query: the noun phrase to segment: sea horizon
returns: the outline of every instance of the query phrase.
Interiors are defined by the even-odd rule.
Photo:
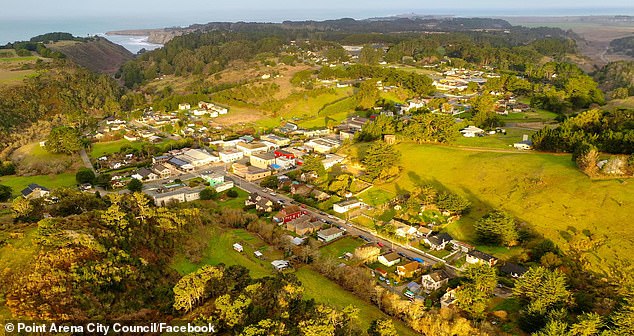
[[[344,18],[364,19],[395,16],[404,14],[467,17],[489,17],[493,18],[508,17],[548,17],[571,16],[608,16],[617,15],[634,16],[634,7],[623,8],[549,8],[528,10],[524,9],[486,9],[394,9],[392,13],[385,10],[369,10],[343,11],[323,10],[298,12],[293,10],[285,11],[228,11],[209,13],[193,13],[189,15],[183,15],[161,16],[153,15],[129,17],[123,16],[99,16],[76,18],[8,17],[0,17],[0,45],[18,41],[28,40],[32,37],[51,32],[67,32],[79,37],[95,36],[103,36],[115,43],[120,44],[135,53],[142,48],[150,49],[160,46],[149,43],[141,35],[133,38],[121,36],[105,36],[105,32],[124,30],[149,29],[156,29],[172,27],[185,27],[195,24],[204,24],[210,22],[264,22],[279,23],[284,21],[325,20]]]

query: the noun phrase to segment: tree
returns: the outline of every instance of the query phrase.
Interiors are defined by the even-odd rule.
[[[439,208],[453,213],[460,214],[466,213],[471,205],[471,203],[465,198],[453,193],[447,192],[442,192],[437,195],[436,204]]]
[[[9,200],[11,198],[12,194],[12,188],[8,186],[4,185],[0,185],[0,202],[5,202]]]
[[[138,192],[142,191],[143,185],[143,184],[140,180],[136,179],[133,178],[127,185],[127,189],[132,192]]]
[[[456,291],[456,303],[458,307],[467,312],[471,316],[479,319],[483,317],[488,305],[489,298],[491,297],[497,284],[497,278],[495,268],[482,264],[475,264],[467,267],[463,275],[467,281]]]
[[[65,126],[60,127],[56,127],[52,129],[46,141],[45,148],[52,153],[58,153],[71,154],[79,151],[83,146],[80,133],[76,128]]]
[[[92,170],[87,168],[83,168],[77,172],[75,177],[77,182],[77,183],[81,184],[88,183],[92,184],[94,183],[96,178],[95,174]]]
[[[364,45],[360,52],[359,57],[359,63],[363,64],[374,65],[378,64],[380,60],[382,53],[382,49],[377,49],[375,48],[371,45]]]
[[[29,199],[20,196],[14,199],[12,203],[12,209],[15,215],[16,219],[20,220],[21,219],[25,219],[29,217],[33,211],[34,207]]]
[[[501,125],[501,123],[498,116],[495,112],[496,97],[488,94],[484,94],[471,99],[470,102],[475,113],[472,120],[477,126],[485,128],[489,128],[499,126]]]
[[[565,275],[556,270],[552,271],[540,266],[531,268],[520,278],[516,282],[513,292],[516,297],[518,297],[528,313],[535,313],[543,315],[568,303],[570,299],[570,293],[566,287],[566,279]]]
[[[355,98],[357,102],[357,106],[361,109],[366,110],[370,109],[374,107],[376,102],[380,96],[379,92],[376,86],[376,80],[366,80],[360,84],[358,91],[355,94]]]
[[[399,174],[400,170],[399,166],[401,158],[401,153],[397,150],[395,146],[380,141],[372,144],[368,149],[363,160],[362,160],[366,168],[366,174],[370,180],[380,180],[384,181]]]
[[[585,173],[590,176],[596,176],[598,169],[597,165],[599,153],[597,147],[587,142],[584,142],[578,145],[577,145],[572,157],[579,169]]]
[[[424,143],[428,142],[437,143],[445,143],[450,142],[456,138],[459,133],[453,117],[449,115],[441,114],[424,113],[415,115],[412,117],[407,127],[403,130],[403,134],[405,137],[418,143]]]
[[[322,159],[315,155],[311,155],[303,158],[304,160],[301,169],[304,172],[314,172],[317,176],[315,183],[320,184],[326,181],[327,177],[326,170],[323,164]]]
[[[392,320],[386,319],[379,319],[377,320],[373,320],[368,330],[368,336],[399,336],[393,324]]]
[[[200,191],[200,196],[199,196],[201,200],[209,200],[216,199],[218,196],[218,194],[214,188],[213,188],[208,187]]]
[[[515,219],[509,214],[500,210],[496,210],[483,217],[475,223],[474,227],[479,240],[484,243],[493,244],[503,244],[507,246],[515,246],[519,237],[516,226]]]
[[[265,177],[260,183],[261,186],[266,188],[277,189],[279,181],[277,175],[272,175]]]

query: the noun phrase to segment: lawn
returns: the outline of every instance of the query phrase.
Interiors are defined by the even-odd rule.
[[[119,152],[122,146],[127,145],[131,146],[134,148],[141,148],[143,142],[131,142],[124,139],[119,140],[106,142],[97,142],[92,145],[92,150],[89,155],[94,159],[104,156]]]
[[[358,198],[368,205],[374,206],[385,203],[391,200],[395,195],[395,194],[391,192],[381,188],[373,188],[375,187],[369,189],[358,195]]]
[[[460,146],[473,147],[479,147],[492,148],[507,149],[511,148],[514,143],[522,141],[523,135],[528,135],[529,137],[536,131],[517,128],[505,128],[508,134],[497,133],[493,135],[486,135],[482,137],[469,138],[461,136],[457,138],[455,144]]]
[[[75,173],[62,173],[64,174],[52,175],[20,176],[6,176],[0,177],[0,184],[6,185],[11,187],[15,196],[19,195],[20,191],[25,188],[31,183],[35,183],[43,186],[49,189],[54,189],[64,187],[71,187],[76,185]]]
[[[390,317],[385,314],[373,305],[362,300],[329,280],[320,274],[307,267],[304,267],[297,270],[295,274],[302,283],[305,289],[304,297],[308,299],[312,298],[319,302],[325,303],[337,308],[342,309],[349,305],[352,305],[359,309],[358,318],[361,329],[367,330],[371,322],[376,319],[386,319]],[[400,336],[411,335],[417,335],[414,331],[409,328],[403,323],[395,319],[393,319],[395,326]]]
[[[240,265],[249,269],[251,276],[258,278],[266,276],[273,275],[273,269],[269,261],[282,258],[282,253],[269,247],[258,237],[244,230],[233,230],[225,231],[219,228],[208,227],[202,233],[196,237],[192,237],[192,239],[203,239],[208,240],[208,244],[203,253],[202,260],[195,264],[182,255],[177,255],[172,262],[172,266],[179,274],[186,274],[195,270],[204,265],[216,265],[222,263],[226,265]],[[244,247],[244,252],[238,252],[234,250],[232,246],[235,243],[239,243]],[[254,250],[260,250],[264,255],[264,260],[260,260],[253,255]]]
[[[404,169],[399,178],[392,183],[378,186],[370,190],[382,189],[387,193],[395,194],[398,190],[410,190],[417,184],[429,184],[452,191],[468,198],[473,204],[471,213],[456,223],[450,225],[448,229],[450,233],[468,241],[473,241],[473,223],[492,208],[499,208],[509,212],[565,249],[567,244],[568,231],[575,230],[579,232],[586,230],[600,238],[606,238],[606,243],[599,248],[597,255],[603,259],[613,260],[615,256],[627,257],[634,246],[634,228],[622,224],[631,222],[634,211],[634,180],[608,180],[594,181],[578,171],[568,155],[556,155],[533,152],[526,153],[477,151],[445,146],[425,145],[402,143],[397,146],[402,155],[402,165]]]
[[[233,191],[234,189],[238,194],[239,195],[235,198],[227,198],[224,200],[219,200],[218,203],[221,207],[224,207],[238,209],[242,209],[244,206],[244,201],[248,198],[249,194],[249,193],[241,189],[233,187]]]
[[[365,242],[358,238],[347,236],[323,247],[320,250],[321,254],[324,255],[336,258],[338,258],[347,252],[353,253],[355,249],[359,246],[363,245]]]

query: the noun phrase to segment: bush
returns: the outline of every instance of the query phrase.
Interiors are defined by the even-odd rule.
[[[236,190],[232,189],[231,188],[228,192],[227,190],[227,196],[231,198],[235,198],[238,197],[238,192]]]
[[[12,188],[8,186],[4,185],[0,185],[0,202],[5,202],[11,199],[12,192]]]

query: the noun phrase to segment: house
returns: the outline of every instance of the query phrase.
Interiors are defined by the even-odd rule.
[[[134,174],[130,176],[133,178],[142,181],[151,181],[155,180],[159,178],[159,175],[150,170],[146,168],[141,168]]]
[[[479,135],[480,134],[484,134],[484,130],[480,128],[473,126],[468,126],[468,127],[461,130],[460,131],[461,134],[465,137],[475,137]]]
[[[435,235],[425,237],[423,240],[425,243],[429,245],[432,250],[440,250],[445,248],[446,244],[452,241],[454,239],[448,234],[443,232]]]
[[[331,168],[337,164],[342,163],[345,159],[346,158],[336,155],[332,154],[328,154],[322,161],[323,167],[327,170]]]
[[[467,253],[466,258],[466,262],[470,264],[485,264],[491,267],[495,265],[498,261],[498,259],[490,255],[480,251],[476,250],[472,250]]]
[[[333,210],[338,213],[345,213],[352,209],[356,208],[361,206],[361,202],[357,199],[353,198],[348,200],[334,204],[333,206]]]
[[[151,168],[160,178],[169,178],[171,175],[171,170],[162,164],[156,163],[158,164],[154,164]]]
[[[287,146],[291,143],[289,138],[282,137],[272,134],[266,134],[261,136],[260,135],[260,140],[270,142],[280,147]]]
[[[291,195],[296,195],[304,197],[308,197],[312,191],[313,187],[303,183],[293,183],[290,189]]]
[[[274,164],[275,164],[275,160],[276,158],[274,153],[272,152],[257,152],[259,153],[255,153],[250,156],[250,164],[255,167],[262,168],[260,169],[265,169]]]
[[[397,266],[396,273],[398,275],[401,277],[409,278],[414,276],[415,275],[420,271],[420,263],[416,261],[414,261],[402,266]]]
[[[388,267],[394,266],[394,265],[398,264],[401,260],[400,256],[395,252],[391,252],[378,256],[378,261],[382,264]]]
[[[225,182],[225,176],[221,174],[217,173],[213,173],[209,174],[202,174],[201,177],[202,178],[209,183],[209,186],[214,187],[221,184]]]
[[[290,267],[290,265],[289,261],[283,260],[275,260],[271,262],[272,266],[278,271],[281,271]]]
[[[286,230],[291,231],[301,236],[306,236],[304,235],[310,234],[320,229],[322,225],[322,221],[314,221],[308,216],[303,216],[292,220],[286,223]]]
[[[344,232],[344,231],[336,227],[332,227],[327,229],[317,232],[317,237],[319,241],[325,242],[329,242],[338,238],[342,236]]]
[[[275,204],[274,201],[267,197],[256,193],[251,193],[245,201],[245,206],[255,205],[257,211],[266,212],[272,212]]]
[[[420,225],[417,229],[417,233],[415,234],[419,237],[427,237],[431,232],[432,234],[432,230],[427,227]]]
[[[310,196],[314,198],[316,200],[322,202],[320,201],[325,201],[331,198],[330,194],[327,193],[317,189],[313,189],[310,193]]]
[[[336,139],[330,138],[315,138],[317,139],[312,139],[304,144],[305,146],[310,148],[317,153],[326,154],[340,147],[342,143],[341,141]]]
[[[295,159],[291,159],[281,156],[280,157],[276,157],[273,164],[271,165],[273,169],[280,170],[284,170],[293,168],[296,164],[296,163]]]
[[[233,148],[228,148],[226,149],[222,149],[224,150],[218,152],[219,158],[222,162],[226,163],[235,162],[243,158],[245,154],[241,151],[237,149]]]
[[[256,153],[265,152],[269,150],[268,146],[260,142],[254,142],[250,143],[242,142],[238,142],[236,145],[236,149],[237,149],[243,152],[244,156],[250,156]]]
[[[423,288],[427,291],[434,291],[440,289],[444,285],[448,283],[449,277],[445,271],[439,270],[440,271],[435,271],[428,274],[423,275],[421,280],[421,284]]]
[[[533,148],[533,144],[531,140],[528,137],[528,135],[523,135],[523,140],[520,142],[514,143],[513,146],[514,148],[522,150],[529,150]]]
[[[279,223],[286,223],[294,219],[301,217],[306,214],[307,214],[306,210],[305,210],[300,207],[296,205],[288,205],[278,212],[278,214],[273,217],[273,220]]]
[[[278,149],[274,151],[275,156],[279,158],[279,157],[283,157],[289,159],[296,159],[297,157],[295,154],[289,151],[281,149]]]
[[[21,191],[22,196],[27,199],[33,199],[45,197],[49,195],[50,194],[50,190],[40,185],[32,183],[33,184],[29,184],[26,188]]]
[[[451,243],[453,246],[455,250],[459,250],[466,253],[475,248],[471,245],[460,241],[454,240],[452,240]]]
[[[412,237],[418,232],[417,229],[411,226],[401,222],[393,219],[388,223],[395,227],[395,234],[398,236],[405,238]]]
[[[442,296],[440,300],[441,308],[448,308],[452,305],[453,305],[456,299],[455,293],[459,287],[452,289],[448,289],[444,295]]]
[[[233,249],[238,252],[243,252],[243,246],[238,243],[234,243],[233,245]]]
[[[138,139],[135,135],[129,134],[125,134],[124,136],[124,140],[125,139],[132,142],[135,141],[139,140]]]
[[[270,170],[258,168],[257,167],[249,166],[246,170],[244,177],[249,182],[261,179],[265,177],[270,176],[272,172]]]
[[[506,262],[501,266],[499,268],[499,272],[504,275],[509,276],[513,278],[518,278],[524,275],[527,271],[528,270],[524,267],[513,263]]]

